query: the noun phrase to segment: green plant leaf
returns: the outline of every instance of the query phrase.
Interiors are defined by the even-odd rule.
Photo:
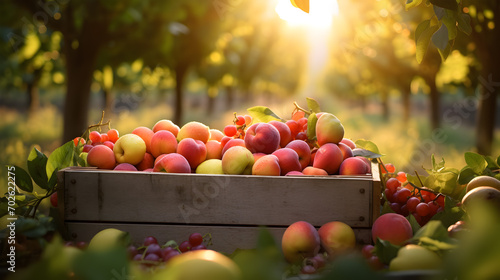
[[[254,123],[257,122],[264,122],[266,123],[270,121],[275,120],[284,122],[284,120],[274,113],[270,108],[263,106],[257,106],[249,108],[247,110],[252,117],[254,121]]]
[[[492,158],[488,156],[484,156],[485,161],[486,159],[487,164],[487,168],[491,170],[493,170],[500,169],[500,167],[496,161]]]
[[[377,154],[381,154],[376,144],[371,141],[363,139],[360,139],[356,141],[355,142],[357,148],[361,148],[372,152]]]
[[[445,61],[451,52],[454,42],[454,40],[450,41],[449,41],[444,50],[439,49],[439,48],[437,49],[439,54],[440,54],[442,61]]]
[[[74,160],[75,156],[79,156],[74,152],[74,143],[72,140],[54,150],[50,155],[47,162],[46,173],[47,176],[53,176],[55,170],[60,170],[70,166],[74,166]],[[45,189],[48,189],[48,183],[47,185]]]
[[[116,249],[96,252],[88,250],[77,257],[74,263],[74,268],[75,278],[78,279],[106,280],[119,278],[120,279],[130,279],[128,262],[126,250],[125,248],[114,248]]]
[[[353,150],[353,156],[360,156],[373,159],[374,158],[378,158],[382,157],[382,155],[365,149],[360,148],[356,148],[354,149]]]
[[[458,202],[459,201],[455,200],[449,196],[445,196],[445,206],[443,210],[444,211],[439,212],[432,217],[430,221],[440,221],[445,228],[446,228],[460,220],[464,217],[465,212],[458,206],[457,207]]]
[[[417,27],[415,31],[415,41],[419,40],[418,39],[426,29],[428,29],[430,25],[430,20],[424,20],[426,21],[422,21]]]
[[[439,25],[432,25],[431,27],[430,23],[427,28],[421,32],[419,37],[415,37],[416,43],[416,58],[418,63],[421,63],[431,40],[432,35],[439,29]]]
[[[479,174],[476,174],[470,167],[466,166],[460,172],[458,178],[458,184],[463,185],[469,183],[470,181],[471,180]]]
[[[15,182],[16,186],[20,188],[22,190],[28,192],[32,192],[33,190],[33,185],[32,180],[30,176],[27,171],[26,171],[22,168],[18,166],[14,166],[15,168],[15,172],[14,170],[15,176]]]
[[[420,225],[412,214],[411,214],[406,217],[406,218],[410,223],[414,236],[421,228],[421,226]]]
[[[436,16],[438,20],[441,20],[445,14],[445,9],[437,6],[433,6],[433,9]]]
[[[396,257],[398,250],[402,247],[393,244],[388,241],[377,238],[375,245],[375,252],[381,262],[388,265],[392,259]]]
[[[497,157],[496,161],[497,165],[499,165],[500,167],[500,156],[498,157]]]
[[[27,166],[30,174],[36,184],[42,188],[47,188],[47,182],[48,180],[46,171],[46,167],[48,159],[47,159],[46,155],[41,152],[37,149],[33,148],[28,157]]]
[[[432,35],[431,39],[433,43],[437,48],[441,50],[445,50],[447,45],[448,45],[448,30],[445,24],[442,24],[440,28]]]
[[[417,232],[412,239],[413,240],[417,240],[423,237],[426,237],[438,240],[449,240],[450,238],[448,235],[447,228],[445,228],[441,222],[442,221],[431,220],[424,226],[419,230]]]
[[[407,0],[406,2],[405,9],[408,10],[421,4],[422,2],[422,0]]]
[[[315,99],[307,97],[306,99],[307,101],[307,105],[309,109],[310,110],[315,113],[317,113],[321,112],[320,106],[319,104]]]
[[[437,6],[450,10],[456,10],[458,9],[458,5],[456,1],[457,0],[430,0],[430,3]]]
[[[470,23],[470,16],[467,14],[463,13],[457,18],[458,28],[460,30],[470,36],[470,35],[472,32],[472,27]]]
[[[458,13],[455,11],[448,10],[444,10],[445,12],[443,19],[442,17],[442,22],[446,27],[448,31],[448,40],[454,40],[456,37],[458,32],[457,29],[457,19]]]
[[[487,162],[482,155],[480,155],[476,153],[470,152],[466,152],[464,156],[465,157],[465,161],[467,164],[474,172],[478,174],[482,174],[482,173],[487,166]]]
[[[316,139],[316,124],[318,120],[317,116],[314,113],[309,115],[307,123],[307,135],[308,139],[312,141]]]
[[[59,170],[60,169],[55,169],[50,177],[48,184],[48,190],[52,190],[56,187],[57,183],[57,173]]]

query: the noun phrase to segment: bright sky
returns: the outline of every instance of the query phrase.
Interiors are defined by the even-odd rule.
[[[327,29],[331,27],[332,23],[333,17],[338,14],[338,6],[336,0],[310,0],[310,10],[309,14],[293,6],[289,0],[279,0],[279,1],[275,9],[278,14],[282,19],[287,21],[290,25],[294,26],[300,25],[315,28],[323,28]]]

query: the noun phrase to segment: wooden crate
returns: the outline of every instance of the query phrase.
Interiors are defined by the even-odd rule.
[[[370,228],[379,213],[380,201],[380,180],[377,171],[370,176],[339,176],[317,177],[312,176],[278,177],[227,175],[179,174],[105,171],[89,168],[67,168],[59,172],[59,202],[61,214],[70,237],[75,240],[88,241],[97,232],[108,227],[114,227],[130,232],[134,242],[141,242],[147,235],[152,235],[164,242],[171,239],[180,242],[187,239],[191,232],[212,233],[213,249],[230,253],[237,248],[254,248],[260,226],[266,226],[279,242],[286,227],[296,221],[305,220],[317,227],[329,221],[342,221],[353,227],[360,243],[370,243]],[[378,170],[374,164],[374,171]]]

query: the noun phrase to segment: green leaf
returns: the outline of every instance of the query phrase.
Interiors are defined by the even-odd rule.
[[[419,230],[417,232],[412,239],[417,240],[423,237],[426,237],[438,240],[449,240],[450,238],[447,231],[447,227],[446,229],[441,222],[442,221],[431,220],[424,226]]]
[[[35,183],[42,188],[47,188],[47,182],[48,180],[46,171],[46,167],[48,159],[47,159],[46,155],[41,152],[37,149],[33,148],[28,157],[27,166],[28,166],[28,170]]]
[[[430,24],[430,20],[426,20],[422,22],[417,26],[415,33],[415,41],[416,43],[419,37],[420,39],[420,37],[425,30],[429,28]]]
[[[377,238],[375,246],[375,252],[381,262],[388,265],[392,259],[396,257],[398,250],[402,247],[393,244],[388,241]]]
[[[425,30],[421,31],[420,35],[419,37],[415,36],[416,44],[416,58],[418,63],[421,63],[431,40],[432,35],[438,30],[439,26],[437,25],[429,25]]]
[[[439,212],[432,217],[430,221],[440,221],[444,227],[448,227],[453,224],[462,219],[465,213],[459,206],[457,206],[458,201],[453,199],[449,196],[445,196],[445,206],[443,211]]]
[[[470,167],[466,166],[460,171],[458,178],[458,184],[463,185],[468,183],[475,177],[480,174],[476,174]]]
[[[27,171],[26,171],[22,168],[18,166],[14,166],[15,168],[14,172],[15,174],[15,184],[22,190],[28,192],[32,192],[33,190],[33,185],[32,180],[30,176]]]
[[[257,122],[264,122],[266,123],[270,121],[275,120],[284,122],[284,120],[274,113],[270,108],[263,106],[256,106],[248,109],[247,110],[252,117],[254,121],[254,123]]]
[[[53,172],[53,173],[50,177],[48,184],[48,190],[52,190],[56,187],[57,183],[57,173],[59,170],[60,169],[55,169]]]
[[[497,165],[499,165],[500,167],[500,156],[496,159]]]
[[[405,9],[408,10],[421,4],[422,2],[422,0],[407,0],[406,2]]]
[[[381,155],[365,149],[360,148],[356,148],[354,149],[353,150],[353,156],[360,156],[373,159],[374,158],[379,158],[383,156]]]
[[[437,6],[433,6],[433,9],[436,16],[438,20],[441,20],[445,14],[445,9],[442,8]]]
[[[312,98],[307,97],[306,99],[307,101],[307,105],[309,109],[310,110],[315,113],[320,113],[321,111],[319,103],[314,99]]]
[[[487,168],[491,170],[495,170],[500,168],[500,167],[494,159],[488,156],[484,156],[485,161],[486,159],[487,164]]]
[[[443,50],[439,49],[439,48],[437,49],[441,57],[442,61],[445,61],[451,52],[453,44],[454,44],[454,39],[453,41],[449,41],[445,49]]]
[[[54,150],[50,155],[47,162],[46,173],[47,176],[53,176],[55,170],[60,170],[70,166],[74,166],[74,160],[75,156],[79,156],[74,152],[74,144],[72,140]],[[48,189],[48,185],[44,189]]]
[[[472,27],[470,23],[470,18],[469,14],[462,13],[457,19],[458,25],[458,29],[470,36],[470,35],[472,32]]]
[[[383,205],[380,215],[382,215],[388,213],[395,213],[390,206],[390,204],[387,199],[386,200]],[[383,192],[384,197],[385,197],[385,193]]]
[[[445,14],[442,20],[443,24],[447,27],[448,31],[448,40],[453,40],[456,38],[457,34],[457,12],[455,11],[445,10]]]
[[[380,155],[381,154],[376,144],[371,141],[362,139],[358,139],[360,140],[355,141],[356,147],[364,149]]]
[[[421,228],[421,226],[420,225],[412,214],[411,214],[406,217],[406,218],[410,223],[414,236]]]
[[[419,245],[427,248],[433,251],[445,251],[454,249],[458,246],[457,245],[450,242],[446,242],[434,239],[427,237],[423,237],[419,239]]]
[[[311,139],[311,141],[316,139],[316,124],[318,120],[318,119],[315,113],[309,115],[307,125],[307,136],[310,141]]]
[[[456,1],[457,0],[430,0],[430,3],[439,7],[441,7],[450,10],[456,10],[458,9],[458,5]]]
[[[465,161],[467,164],[474,172],[478,174],[482,174],[482,173],[487,166],[487,162],[482,155],[480,155],[476,153],[470,152],[466,152],[464,156],[465,157]]]
[[[442,24],[440,28],[432,35],[431,39],[433,43],[438,49],[443,50],[445,49],[448,44],[448,30],[445,24]]]

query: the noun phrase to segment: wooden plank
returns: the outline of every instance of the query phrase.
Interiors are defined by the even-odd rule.
[[[342,221],[353,227],[369,227],[372,221],[373,193],[373,178],[369,176],[340,176],[318,177],[305,176],[291,177],[238,176],[225,175],[177,174],[134,172],[98,171],[94,169],[65,169],[65,176],[65,219],[69,221],[139,222],[146,223],[249,225],[287,226],[297,220],[305,220],[316,226],[335,220]]]
[[[381,182],[379,165],[376,163],[372,163],[372,167],[371,168],[373,181],[372,186],[372,202],[370,206],[372,215],[370,219],[370,225],[373,225],[373,222],[379,217],[381,209]]]
[[[140,244],[148,236],[155,236],[161,244],[170,240],[174,240],[179,243],[186,240],[191,233],[198,232],[202,234],[211,233],[213,245],[208,248],[227,253],[231,253],[238,248],[241,249],[250,249],[255,248],[259,232],[261,228],[248,226],[243,227],[233,226],[176,225],[146,224],[95,223],[77,222],[67,222],[66,224],[71,237],[74,241],[83,241],[87,242],[98,232],[103,229],[112,227],[129,232],[134,244]],[[371,244],[371,230],[368,228],[354,228],[358,244]],[[274,227],[266,229],[271,233],[278,245],[281,245],[281,238],[287,227]]]

